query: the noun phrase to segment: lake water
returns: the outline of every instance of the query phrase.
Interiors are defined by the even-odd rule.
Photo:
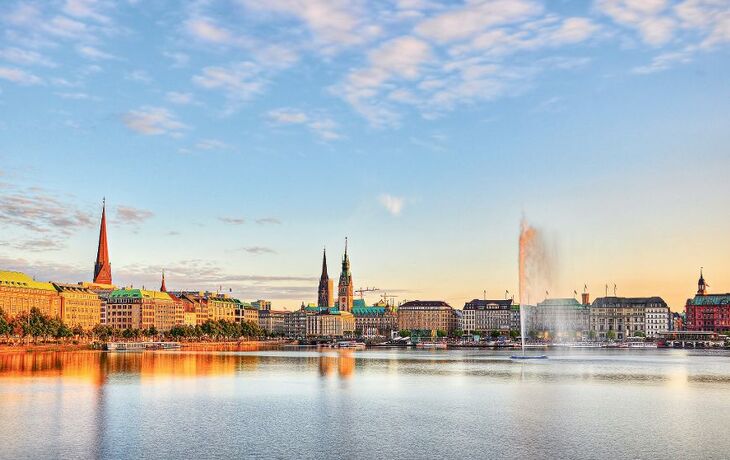
[[[422,350],[315,351],[282,349],[269,351],[104,353],[90,352],[0,354],[0,458],[20,458],[318,458],[730,458],[730,353],[719,351],[659,350],[600,350],[578,349],[549,352],[547,361],[511,362],[509,352],[476,350]]]

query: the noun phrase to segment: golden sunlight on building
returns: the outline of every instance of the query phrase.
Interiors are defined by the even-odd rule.
[[[53,283],[53,285],[59,294],[61,299],[61,318],[64,323],[71,327],[79,326],[88,331],[101,322],[101,312],[102,302],[99,295],[80,285],[73,285]]]
[[[0,308],[12,317],[22,313],[28,313],[32,308],[36,308],[43,314],[53,317],[61,317],[61,299],[53,285],[49,283],[36,281],[24,273],[8,271],[0,271]]]

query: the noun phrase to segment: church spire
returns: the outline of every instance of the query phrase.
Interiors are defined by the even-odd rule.
[[[350,267],[350,261],[347,252],[347,245],[348,241],[346,237],[345,242],[345,252],[342,261],[342,268],[339,280],[338,291],[338,308],[342,311],[351,311],[353,306],[354,296],[352,278]]]
[[[165,282],[165,273],[163,269],[162,274],[162,278],[160,290],[162,292],[167,292]]]
[[[321,308],[326,308],[330,306],[332,294],[331,289],[331,284],[329,279],[327,266],[326,259],[326,249],[323,250],[322,272],[319,283],[318,292],[318,306]]]
[[[105,197],[103,200],[102,214],[100,226],[99,238],[96,261],[94,271],[94,283],[112,285],[111,265],[109,260],[106,225],[105,204]]]
[[[708,286],[703,276],[703,267],[701,267],[700,272],[700,277],[698,281],[698,289],[697,294],[700,295],[705,295],[706,293],[706,289]]]

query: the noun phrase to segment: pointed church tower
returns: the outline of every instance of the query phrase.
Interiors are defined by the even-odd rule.
[[[167,292],[165,282],[165,274],[163,269],[162,273],[162,277],[160,291],[163,292]]]
[[[106,225],[105,208],[105,198],[103,204],[98,247],[96,261],[94,269],[94,277],[93,282],[97,284],[102,284],[111,285],[112,283],[111,265],[109,260]]]
[[[708,286],[703,276],[703,269],[701,266],[700,277],[698,281],[698,288],[697,295],[706,295],[706,289]]]
[[[322,271],[319,283],[318,294],[318,307],[323,308],[330,307],[332,296],[332,284],[329,279],[327,266],[326,255],[326,248],[323,252]]]
[[[347,237],[345,243],[345,251],[342,262],[342,268],[338,288],[338,308],[342,311],[352,311],[354,296],[352,279],[349,257],[347,253]]]

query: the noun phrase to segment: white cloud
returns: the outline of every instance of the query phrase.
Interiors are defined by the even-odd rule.
[[[95,60],[108,60],[117,59],[117,57],[111,54],[102,51],[92,46],[86,45],[79,45],[76,49],[79,54],[84,57],[88,59]]]
[[[310,115],[300,110],[291,108],[279,108],[268,111],[266,115],[271,122],[280,125],[302,125],[307,127],[322,140],[334,140],[342,138],[337,131],[337,125],[331,118],[318,114]]]
[[[35,51],[27,50],[14,47],[7,47],[0,50],[0,58],[18,65],[33,65],[47,67],[55,67],[57,66],[55,62]]]
[[[239,62],[225,67],[215,66],[203,68],[200,74],[194,76],[192,80],[195,84],[205,89],[222,90],[229,102],[228,112],[235,110],[240,103],[248,100],[261,92],[266,83],[259,66],[252,62]]]
[[[189,62],[190,58],[187,54],[180,52],[171,52],[165,51],[167,52],[163,52],[163,56],[173,61],[173,67],[178,67],[178,68],[187,66]]]
[[[139,109],[128,112],[122,118],[125,125],[131,130],[144,135],[158,135],[167,134],[173,136],[179,136],[183,130],[187,129],[187,126],[178,120],[173,113],[164,108],[147,106]]]
[[[102,2],[95,0],[66,0],[63,10],[66,14],[76,17],[91,19],[101,23],[110,23],[110,18],[100,13],[98,9],[102,6]]]
[[[270,0],[263,2],[256,0],[238,0],[251,10],[256,11],[271,12],[298,19],[312,35],[320,50],[326,54],[331,54],[345,47],[365,43],[380,35],[382,31],[380,27],[368,19],[367,9],[363,6],[363,2],[352,0]]]
[[[188,32],[194,37],[205,42],[232,45],[235,41],[235,37],[232,32],[216,24],[213,19],[205,17],[194,17],[185,22],[185,26]]]
[[[6,80],[23,85],[38,85],[43,83],[43,80],[39,77],[33,74],[17,68],[0,66],[0,79]]]
[[[395,196],[388,194],[381,194],[379,197],[379,201],[381,204],[391,215],[398,216],[400,215],[403,209],[404,205],[404,198]]]
[[[425,20],[416,27],[416,32],[423,36],[442,42],[447,42],[467,39],[491,27],[512,23],[532,17],[541,13],[543,8],[541,4],[526,0],[494,0],[492,1],[472,1],[463,6]]]

